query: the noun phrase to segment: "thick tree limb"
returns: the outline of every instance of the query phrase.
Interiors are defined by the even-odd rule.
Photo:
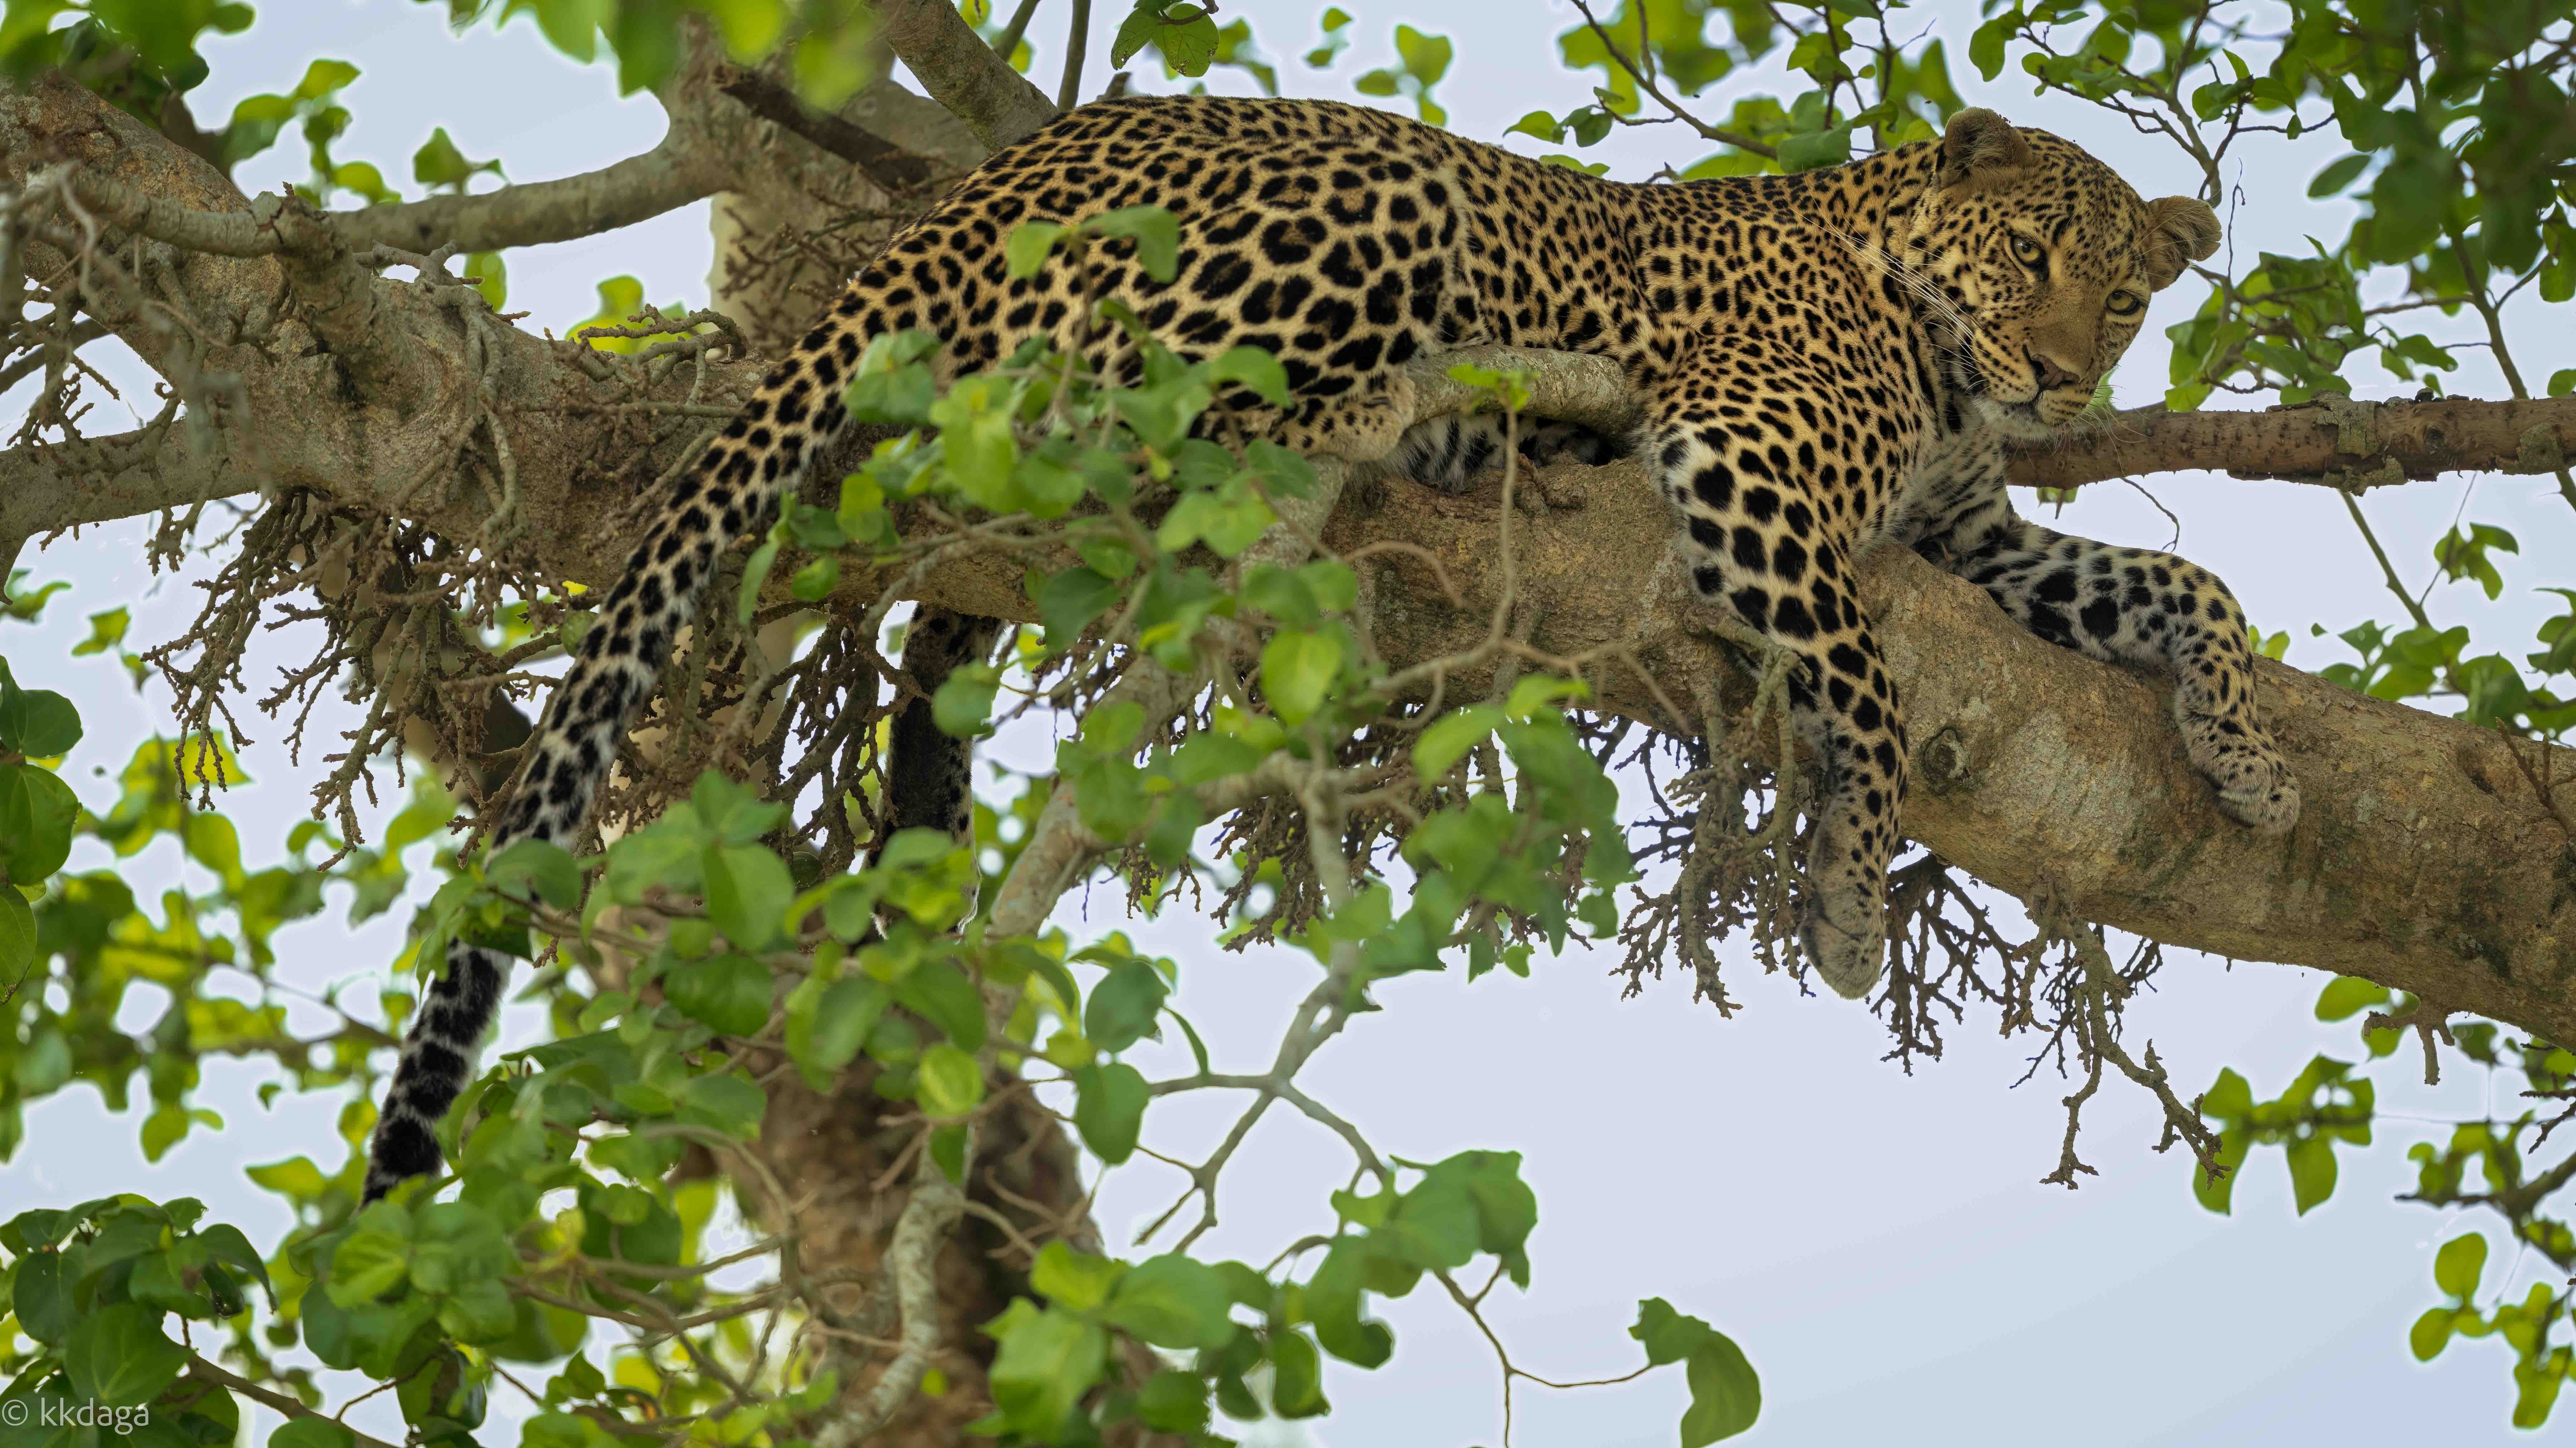
[[[62,161],[76,163],[83,175],[149,201],[154,212],[166,225],[185,225],[183,213],[247,213],[248,201],[218,170],[57,73],[47,73],[20,90],[0,92],[0,185],[17,190]],[[230,257],[202,250],[172,253],[172,289],[184,296],[210,331],[222,336],[265,327],[287,287],[284,269],[272,256]],[[167,374],[201,357],[185,330],[131,310],[101,317],[145,362]],[[41,282],[67,259],[54,247],[30,244],[23,255],[29,278]],[[252,220],[245,214],[239,222],[212,220],[209,227],[248,236]]]
[[[904,61],[932,97],[961,119],[988,148],[998,150],[1035,130],[1058,113],[1057,106],[982,39],[947,0],[877,0],[878,35]]]
[[[23,542],[60,529],[133,517],[256,490],[257,478],[224,452],[199,453],[178,440],[166,441],[139,431],[60,445],[22,448],[0,453],[0,575],[5,573]]]
[[[2576,397],[2507,402],[2452,398],[2411,402],[2359,402],[2332,395],[2315,403],[2251,412],[2172,413],[2156,407],[2120,413],[2097,429],[2085,429],[2061,444],[2017,448],[2011,467],[2015,483],[2054,488],[2160,472],[2213,467],[2240,478],[2312,482],[2355,491],[2458,472],[2547,473],[2563,467],[2576,450]]]
[[[1905,698],[1921,784],[1907,804],[1908,834],[1973,875],[2026,897],[2044,890],[2085,917],[2183,947],[2356,974],[2562,1040],[2576,1039],[2576,849],[2528,779],[2576,777],[2576,750],[2525,772],[2513,755],[2536,747],[2407,707],[2368,699],[2268,660],[2260,664],[2264,708],[2304,786],[2305,814],[2288,840],[2266,843],[2225,822],[2182,752],[2163,679],[2089,662],[2015,627],[1975,588],[1899,550],[1882,550],[1863,565],[1863,591]],[[1521,524],[1517,589],[1537,647],[1559,655],[1634,656],[1590,669],[1600,707],[1670,729],[1663,702],[1742,682],[1731,663],[1696,631],[1667,557],[1670,519],[1634,464],[1552,470],[1549,491],[1573,507]],[[1466,651],[1484,636],[1498,593],[1493,499],[1450,497],[1396,482],[1371,512],[1345,506],[1325,537],[1344,555],[1384,543],[1365,578],[1380,652],[1393,668]],[[1031,618],[1015,567],[961,568],[933,580],[935,601],[954,607]],[[1533,405],[1578,413],[1603,380],[1589,359],[1558,357],[1536,370]],[[1481,697],[1490,680],[1471,672],[1446,680],[1448,698]],[[1450,601],[1425,552],[1461,594]]]

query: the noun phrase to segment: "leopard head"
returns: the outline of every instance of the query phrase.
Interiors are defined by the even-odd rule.
[[[1904,260],[1953,384],[1968,395],[1982,420],[2010,436],[2043,436],[2076,419],[2144,324],[2149,295],[2173,283],[2190,263],[2213,254],[2222,236],[2213,210],[2198,198],[2176,196],[2146,201],[2106,166],[2069,142],[2044,132],[2015,127],[1994,112],[1973,108],[1955,114],[1931,159],[1931,174],[1904,235]]]

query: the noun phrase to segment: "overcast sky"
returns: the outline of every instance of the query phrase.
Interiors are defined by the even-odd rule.
[[[2499,1343],[2459,1343],[2430,1367],[2407,1354],[2405,1328],[2434,1299],[2429,1254],[2458,1224],[2392,1198],[2412,1185],[2405,1144],[2511,1090],[2466,1071],[2427,1091],[2406,1064],[2380,1068],[2380,1145],[2344,1158],[2335,1200],[2297,1221],[2278,1151],[2255,1157],[2224,1220],[2193,1203],[2180,1156],[2155,1156],[2153,1103],[2114,1082],[2089,1110],[2082,1154],[2102,1173],[2073,1194],[2037,1183],[2056,1163],[2065,1087],[2049,1074],[2016,1089],[2031,1043],[1994,1039],[1989,1015],[1952,1030],[1949,1058],[1902,1075],[1867,1012],[1734,965],[1729,984],[1748,1009],[1723,1022],[1676,976],[1624,1002],[1607,952],[1543,961],[1531,981],[1415,975],[1377,988],[1384,1012],[1359,1019],[1301,1078],[1390,1152],[1420,1161],[1472,1146],[1523,1151],[1541,1207],[1532,1291],[1494,1297],[1489,1314],[1524,1368],[1558,1378],[1616,1376],[1639,1361],[1626,1332],[1638,1298],[1659,1295],[1735,1335],[1764,1377],[1759,1444],[2276,1444],[2293,1440],[2511,1442],[2509,1356]],[[273,0],[250,35],[217,46],[199,117],[220,119],[243,94],[289,89],[315,56],[359,64],[342,158],[373,160],[397,180],[433,125],[527,181],[589,169],[650,146],[660,112],[544,49],[527,23],[451,37],[440,4]],[[337,1097],[255,1102],[259,1071],[209,1060],[204,1096],[232,1125],[145,1166],[133,1128],[75,1089],[31,1112],[28,1142],[0,1172],[0,1203],[64,1203],[111,1189],[198,1196],[266,1242],[287,1222],[235,1168],[311,1151],[330,1159]],[[2148,481],[2182,523],[2180,551],[2220,572],[2266,631],[2292,630],[2291,662],[2314,669],[2347,654],[2307,633],[2398,612],[2333,495],[2313,487],[2189,475]],[[1303,66],[1321,5],[1240,2],[1291,95],[1355,97],[1350,80],[1391,57],[1396,22],[1455,38],[1458,59],[1439,95],[1459,133],[1491,140],[1526,110],[1581,105],[1592,81],[1557,67],[1553,40],[1576,16],[1551,0],[1352,2],[1354,47],[1329,73]],[[134,694],[112,662],[64,660],[90,612],[130,603],[139,644],[179,633],[199,595],[138,565],[142,525],[102,527],[21,560],[38,581],[70,579],[38,628],[0,628],[19,677],[73,693],[91,731],[68,774],[94,806],[107,797],[88,766],[115,767],[168,716],[166,690]],[[2152,1038],[2186,1094],[2234,1064],[2269,1098],[2317,1051],[2355,1058],[2356,1032],[2309,1015],[2322,975],[2178,953],[2129,1017],[2132,1044]],[[1386,1309],[1399,1345],[1389,1369],[1327,1375],[1337,1411],[1316,1436],[1334,1448],[1490,1443],[1500,1436],[1498,1377],[1483,1338],[1451,1308],[1423,1293]],[[2540,479],[2489,477],[2377,491],[2365,503],[2412,584],[2429,576],[2429,540],[2461,512],[2520,534],[2500,602],[2448,586],[2428,605],[2440,622],[2474,622],[2484,646],[2520,653],[2576,551],[2576,522]],[[704,299],[710,247],[703,204],[612,235],[511,254],[511,306],[558,330],[593,314],[598,280],[633,273],[653,301]],[[1258,1068],[1312,971],[1301,955],[1215,952],[1195,921],[1127,926],[1185,967],[1179,999],[1228,1069]],[[1257,1261],[1331,1220],[1323,1192],[1348,1170],[1340,1145],[1286,1112],[1273,1112],[1229,1172],[1213,1251]],[[1974,7],[1950,3],[1910,12],[1949,41],[1963,95],[2079,140],[2152,195],[2189,189],[2188,168],[2098,112],[1979,82],[1963,60]],[[1529,1445],[1668,1445],[1685,1400],[1678,1369],[1621,1388],[1519,1394],[1516,1441]],[[2349,209],[2303,201],[2307,178],[2343,149],[2325,140],[2248,151],[2232,238],[2240,256],[2341,235]],[[245,758],[256,783],[225,801],[258,862],[302,813],[314,765],[287,762],[281,725],[258,722]],[[333,915],[283,935],[281,976],[310,987],[387,970],[403,924],[385,917],[352,934]],[[2088,489],[2058,525],[2116,541],[2166,546],[2173,528],[2143,494],[2115,484]],[[1106,1182],[1098,1216],[1112,1236],[1132,1235],[1170,1200],[1178,1177],[1147,1162]],[[1228,1102],[1193,1096],[1157,1104],[1148,1144],[1196,1157],[1233,1117]],[[1622,133],[1595,152],[1632,180],[1706,149],[1671,126]],[[2163,296],[2121,375],[2130,406],[2163,391],[2163,328],[2196,302],[2186,289]],[[2558,319],[2529,304],[2511,316],[2526,376],[2576,363]],[[124,866],[139,893],[204,883],[165,844]],[[293,137],[241,171],[250,191],[304,174]],[[1052,78],[1065,6],[1051,5],[1032,26],[1038,73]],[[253,652],[254,685],[312,643],[290,630]],[[1065,912],[1075,931],[1120,925],[1106,890]],[[2494,370],[2469,352],[2452,392],[2502,396]],[[2412,393],[2365,362],[2350,375],[2366,398]],[[1046,759],[1046,740],[1021,734],[995,752],[1024,766]],[[523,1008],[504,1022],[509,1045],[528,1044],[542,1024]],[[1094,57],[1124,10],[1102,5]],[[1187,1068],[1183,1057],[1140,1061],[1150,1076]],[[1744,82],[1728,81],[1704,108],[1718,115]]]

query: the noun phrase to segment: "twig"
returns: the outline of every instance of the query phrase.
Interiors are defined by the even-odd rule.
[[[810,108],[784,87],[759,72],[729,68],[720,75],[718,88],[755,114],[852,163],[881,188],[891,192],[909,191],[929,184],[936,174],[930,160],[885,140],[845,120]]]
[[[191,1354],[188,1370],[191,1376],[205,1380],[247,1397],[290,1418],[312,1418],[331,1423],[334,1419],[294,1399],[234,1374],[198,1355]],[[350,1430],[354,1442],[361,1448],[393,1448],[381,1440]]]
[[[1674,118],[1691,127],[1703,137],[1769,159],[1777,159],[1776,148],[1744,135],[1705,124],[1661,91],[1648,72],[1630,59],[1584,0],[1575,0],[1576,7],[1614,60],[1635,79],[1641,89],[1666,108]]]
[[[2395,1014],[2373,1011],[2364,1019],[2364,1031],[2413,1029],[2417,1034],[2423,1049],[2426,1086],[2434,1086],[2440,1083],[2439,1061],[2435,1040],[2437,1034],[2443,1043],[2457,1045],[2448,1021],[2455,1010],[2419,993],[2408,1010]]]
[[[1068,29],[1066,53],[1056,100],[1059,110],[1071,110],[1079,103],[1081,79],[1086,59],[1088,33],[1091,19],[1090,0],[1072,0],[1072,13]]]

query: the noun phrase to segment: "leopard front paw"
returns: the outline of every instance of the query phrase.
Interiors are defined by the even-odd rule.
[[[2285,836],[2297,825],[2302,806],[2300,788],[2285,762],[2275,757],[2238,771],[2234,780],[2211,776],[2218,789],[2218,800],[2221,812],[2265,838]]]
[[[1846,889],[1815,893],[1806,900],[1800,927],[1801,951],[1817,975],[1842,998],[1864,999],[1877,985],[1883,973],[1886,952],[1884,903],[1863,891]]]
[[[2264,838],[2286,835],[2295,827],[2301,812],[2301,793],[2296,780],[2276,744],[2261,733],[2203,718],[2184,722],[2193,764],[2215,789],[2220,812]]]

